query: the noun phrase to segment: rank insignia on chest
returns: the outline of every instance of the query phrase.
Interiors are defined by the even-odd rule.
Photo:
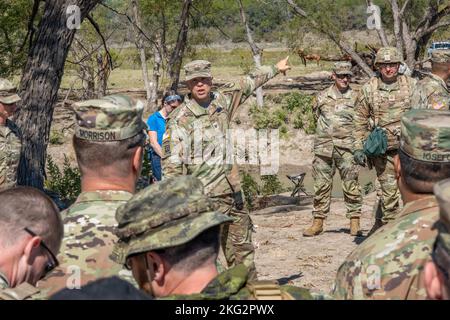
[[[395,94],[389,94],[388,99],[391,103],[392,102],[396,101],[396,97]]]

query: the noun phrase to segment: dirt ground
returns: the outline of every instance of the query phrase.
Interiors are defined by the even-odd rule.
[[[255,226],[254,241],[256,249],[256,263],[259,279],[276,279],[283,284],[289,283],[318,291],[327,293],[331,290],[337,270],[346,257],[365,237],[352,237],[349,233],[349,221],[345,216],[345,206],[342,198],[332,198],[330,214],[325,223],[324,233],[316,237],[308,238],[302,236],[303,230],[310,226],[312,219],[312,205],[311,200],[300,206],[284,206],[252,212],[252,218]],[[365,236],[373,224],[372,210],[375,202],[376,194],[373,192],[364,197],[364,203],[362,211],[361,228]]]

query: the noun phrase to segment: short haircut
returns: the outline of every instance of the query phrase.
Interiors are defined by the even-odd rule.
[[[400,149],[399,151],[399,155],[401,166],[401,172],[402,178],[411,190],[416,193],[433,193],[433,188],[434,184],[450,176],[450,162],[428,162],[419,160],[412,158]]]
[[[158,254],[172,266],[176,270],[188,273],[195,270],[209,262],[215,262],[218,256],[220,244],[220,226],[215,226],[204,231],[195,238],[187,243],[179,246],[155,251]]]
[[[73,139],[73,144],[77,159],[78,164],[82,175],[88,170],[98,172],[101,176],[103,168],[112,167],[116,169],[114,172],[115,176],[120,177],[125,177],[129,175],[130,166],[129,165],[134,153],[135,148],[144,145],[146,137],[144,131],[130,138],[119,141],[98,142],[87,140],[74,136]]]
[[[50,249],[56,254],[60,247],[63,236],[63,224],[57,207],[53,201],[44,193],[37,189],[29,187],[20,186],[14,188],[5,190],[0,193],[0,245],[7,247],[15,244],[18,240],[22,239],[21,234],[27,235],[23,228],[28,228],[41,238]]]

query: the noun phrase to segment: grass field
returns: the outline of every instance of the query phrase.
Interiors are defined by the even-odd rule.
[[[236,49],[225,51],[205,48],[198,50],[184,59],[184,63],[197,59],[203,59],[211,62],[213,75],[217,80],[226,81],[238,78],[249,71],[253,66],[253,62],[250,50],[240,49]],[[140,65],[135,55],[137,54],[135,48],[121,50],[117,60],[118,67],[112,71],[109,79],[108,88],[117,90],[134,89],[144,88]],[[313,62],[308,63],[306,68],[302,63],[298,55],[285,49],[271,49],[263,52],[263,64],[272,64],[289,55],[292,68],[288,73],[288,77],[294,77],[310,73],[316,71],[331,70],[332,63],[328,62],[321,62],[320,67]],[[74,69],[68,64],[63,78],[61,88],[65,89],[70,88],[75,81],[74,89],[81,88],[81,82],[78,78]],[[149,61],[148,66],[151,78],[152,70],[152,61]],[[162,78],[162,88],[167,84],[167,79]],[[183,71],[180,77],[183,78]]]

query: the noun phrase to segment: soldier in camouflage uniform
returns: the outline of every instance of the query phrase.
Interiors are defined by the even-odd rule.
[[[281,286],[272,281],[259,281],[249,282],[249,270],[244,264],[239,264],[219,275],[216,265],[220,244],[220,225],[233,222],[232,218],[217,211],[217,203],[205,195],[202,183],[198,178],[191,176],[173,178],[168,178],[139,192],[127,203],[118,208],[116,216],[118,225],[116,233],[120,240],[115,246],[111,258],[131,269],[140,288],[157,298],[180,299],[311,299],[308,290],[289,286]]]
[[[0,211],[0,300],[17,300],[36,299],[40,292],[35,286],[36,282],[47,273],[54,269],[59,264],[56,255],[59,250],[63,236],[63,226],[58,209],[49,197],[39,190],[29,187],[14,187],[0,192],[0,202],[2,207]]]
[[[256,272],[254,268],[254,250],[251,238],[252,224],[249,214],[244,208],[237,167],[226,157],[227,133],[232,119],[237,109],[256,89],[281,72],[286,72],[289,68],[287,58],[280,61],[277,65],[261,67],[239,82],[230,84],[221,92],[211,92],[212,82],[211,65],[208,61],[200,60],[193,61],[184,66],[187,84],[190,91],[183,104],[170,114],[163,140],[163,177],[170,177],[184,175],[193,175],[199,178],[204,185],[207,194],[215,198],[220,205],[220,211],[233,217],[234,223],[225,227],[223,231],[222,247],[229,266],[243,263],[250,268],[252,277],[256,277]]]
[[[450,216],[450,179],[447,179],[438,183],[434,187],[434,192],[439,204],[440,212],[440,216],[439,221],[436,226],[438,231],[438,235],[433,247],[432,260],[427,263],[423,271],[424,283],[428,299],[441,300],[450,300]]]
[[[394,159],[396,175],[402,198],[405,205],[395,220],[377,230],[372,236],[367,239],[351,253],[340,267],[338,271],[333,294],[336,299],[426,299],[426,294],[423,284],[423,270],[425,263],[429,261],[437,231],[432,228],[439,216],[438,204],[432,192],[434,184],[450,175],[450,112],[431,110],[411,110],[402,117],[400,146],[399,153]]]
[[[9,119],[16,111],[16,105],[21,99],[16,93],[16,88],[12,83],[5,79],[0,78],[0,190],[12,187],[16,184],[17,176],[17,169],[19,164],[21,148],[21,134],[19,129],[14,122]]]
[[[137,103],[128,97],[115,94],[98,100],[90,100],[77,103],[74,106],[76,121],[75,135],[73,141],[81,176],[82,191],[73,205],[62,213],[65,226],[65,236],[60,254],[61,266],[37,285],[46,297],[64,287],[75,288],[102,277],[118,275],[128,280],[133,278],[129,272],[108,258],[117,239],[112,232],[115,225],[115,210],[130,199],[135,191],[136,182],[140,174],[145,136],[145,124],[142,120],[143,106],[141,102]]]
[[[360,221],[362,202],[361,190],[358,180],[359,166],[354,164],[352,151],[354,143],[353,130],[354,107],[357,93],[350,88],[349,83],[352,75],[350,62],[337,62],[334,68],[332,78],[336,83],[319,94],[314,107],[317,121],[317,126],[314,144],[314,152],[315,156],[313,164],[314,189],[315,193],[313,215],[313,225],[304,232],[303,236],[314,236],[323,232],[323,221],[326,217],[330,209],[331,196],[333,177],[337,167],[342,180],[342,186],[347,212],[347,216],[350,220],[350,233],[354,236],[360,235]]]
[[[412,100],[412,108],[421,109],[450,110],[450,90],[445,82],[450,78],[450,50],[436,50],[431,53],[432,73],[428,74],[425,78],[418,82]]]
[[[382,195],[381,200],[381,207],[382,217],[377,217],[374,226],[369,234],[373,233],[377,228],[395,218],[398,212],[400,195],[394,174],[393,159],[398,150],[398,137],[400,130],[400,120],[405,111],[411,109],[411,98],[416,84],[416,80],[405,75],[399,75],[398,72],[402,57],[395,47],[382,47],[377,53],[375,63],[381,75],[371,78],[361,89],[356,102],[354,122],[355,128],[355,147],[354,156],[355,162],[363,166],[368,162],[375,168],[378,180],[381,186]],[[364,143],[372,130],[377,127],[382,128],[387,137],[387,150],[385,154],[368,159],[363,150]]]

